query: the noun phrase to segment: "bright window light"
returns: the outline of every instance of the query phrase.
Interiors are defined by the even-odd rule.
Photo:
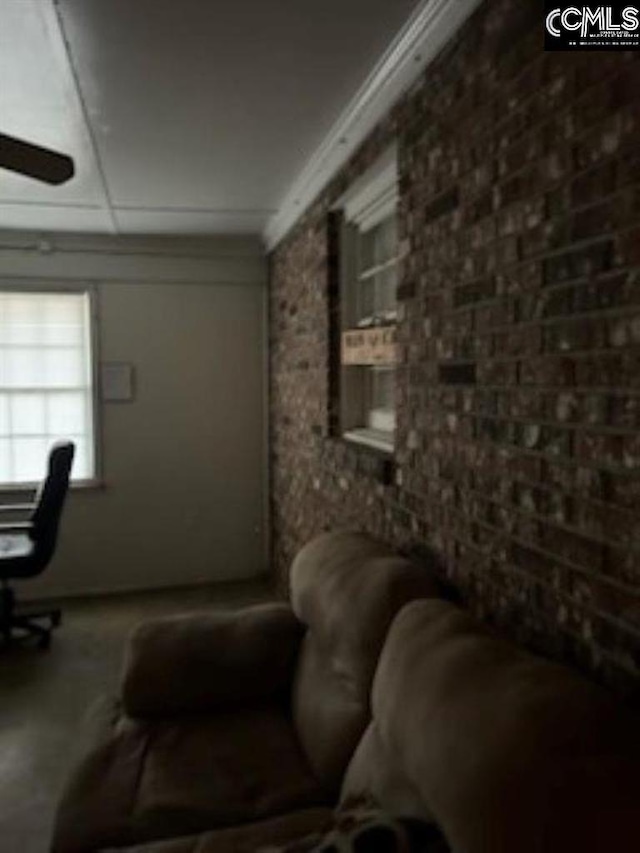
[[[0,291],[0,485],[29,484],[43,480],[50,446],[57,440],[70,439],[77,445],[71,480],[89,480],[95,477],[95,450],[93,412],[93,383],[90,298],[88,293],[44,293]]]

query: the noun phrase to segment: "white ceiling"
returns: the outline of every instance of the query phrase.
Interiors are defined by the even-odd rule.
[[[77,175],[63,187],[50,187],[0,171],[0,228],[136,233],[258,233],[277,212],[290,187],[418,4],[412,0],[132,0],[0,0],[0,131],[69,152],[76,160]]]

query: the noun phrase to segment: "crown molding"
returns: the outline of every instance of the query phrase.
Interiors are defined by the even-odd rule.
[[[263,236],[267,249],[273,249],[372,130],[403,94],[418,78],[442,48],[483,0],[423,0],[376,65],[362,86],[293,182],[277,212],[268,220]]]

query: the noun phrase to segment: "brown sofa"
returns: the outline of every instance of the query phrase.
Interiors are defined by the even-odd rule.
[[[639,721],[603,691],[565,669],[532,656],[499,639],[454,606],[437,598],[438,586],[428,572],[360,534],[340,533],[319,537],[303,549],[291,569],[292,610],[285,604],[263,605],[234,614],[193,616],[152,622],[141,627],[132,639],[125,667],[121,713],[113,717],[100,742],[77,770],[60,805],[53,847],[56,853],[125,850],[129,853],[254,853],[329,828],[335,806],[358,798],[374,799],[389,813],[438,823],[455,853],[629,853],[640,850],[640,733]]]

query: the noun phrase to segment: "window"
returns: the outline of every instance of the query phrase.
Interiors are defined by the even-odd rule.
[[[395,332],[399,257],[397,225],[397,169],[395,148],[391,148],[341,199],[342,223],[340,277],[340,308],[341,338],[340,412],[341,432],[346,439],[388,451],[393,449],[395,428]]]
[[[0,291],[0,485],[13,485],[39,482],[45,474],[47,457],[51,445],[59,439],[69,439],[75,442],[76,451],[72,473],[72,480],[91,480],[95,475],[95,458],[90,298],[88,292],[32,292]]]

